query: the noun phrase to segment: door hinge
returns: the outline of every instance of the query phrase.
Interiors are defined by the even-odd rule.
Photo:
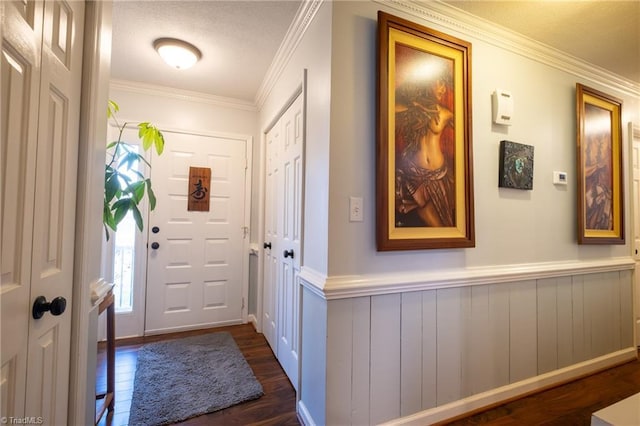
[[[241,309],[244,310],[245,306],[245,299],[243,296],[242,300],[242,304]]]
[[[245,170],[248,170],[248,160],[246,156],[245,159]]]
[[[243,239],[246,239],[249,233],[249,228],[248,226],[244,226],[242,227],[243,233]]]

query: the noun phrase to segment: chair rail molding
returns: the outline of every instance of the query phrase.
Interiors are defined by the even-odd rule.
[[[328,276],[307,267],[302,267],[300,276],[301,284],[317,295],[327,300],[340,299],[415,291],[505,283],[520,281],[630,270],[635,267],[635,261],[630,257],[615,258],[586,261],[549,262],[526,264],[483,266],[441,271],[420,271],[358,275]]]

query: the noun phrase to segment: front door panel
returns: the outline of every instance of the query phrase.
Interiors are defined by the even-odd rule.
[[[149,233],[146,315],[145,333],[150,333],[237,323],[243,320],[244,257],[249,255],[245,251],[245,192],[247,139],[216,137],[165,131],[165,151],[161,156],[153,156],[151,174],[158,205],[150,215],[149,228],[159,227],[159,233]],[[206,167],[211,168],[210,211],[187,211],[188,192],[195,190],[189,187],[189,167]],[[155,249],[153,243],[159,244]]]

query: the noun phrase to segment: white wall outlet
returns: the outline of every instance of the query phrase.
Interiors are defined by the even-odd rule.
[[[553,174],[553,183],[557,185],[567,185],[568,181],[567,173],[566,172],[558,171],[554,171]]]
[[[350,222],[363,222],[363,199],[360,197],[350,197],[349,202],[349,218]]]

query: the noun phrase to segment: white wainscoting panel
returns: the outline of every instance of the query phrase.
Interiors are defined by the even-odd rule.
[[[420,410],[422,406],[422,381],[421,377],[411,373],[422,370],[423,354],[422,337],[423,325],[422,318],[423,302],[420,292],[401,293],[401,333],[400,338],[401,344],[400,351],[401,361],[400,365],[401,369],[400,394],[400,415],[404,416]]]
[[[468,297],[469,288],[453,288],[436,290],[436,343],[437,359],[436,378],[437,382],[436,395],[436,404],[441,405],[459,399],[463,396],[462,391],[462,355],[464,350],[463,329],[463,297]]]
[[[358,377],[358,380],[352,380],[351,409],[351,417],[353,424],[359,424],[366,425],[371,423],[370,416],[370,363],[371,344],[370,335],[371,297],[360,297],[352,299],[352,311],[353,315],[352,322],[353,335],[352,354],[352,363],[351,372],[354,377]]]
[[[424,374],[416,375],[422,378],[422,407],[435,407],[437,404],[436,398],[437,392],[437,377],[436,373],[437,369],[437,330],[436,326],[437,322],[437,313],[436,308],[437,304],[435,291],[423,291],[422,294],[422,334],[421,338],[422,344],[422,361],[421,370]],[[404,377],[415,374],[415,370],[410,370],[406,369],[403,371]]]
[[[370,423],[378,424],[391,418],[400,417],[400,378],[401,308],[401,294],[390,294],[371,297],[371,323],[370,334],[371,338],[370,395]]]
[[[627,318],[634,316],[634,306],[632,296],[634,293],[634,276],[631,270],[620,271],[619,279],[620,289],[620,312],[621,316],[620,320],[621,332],[621,339],[620,346],[623,347],[640,344],[640,343],[634,340],[634,323],[627,321]],[[640,306],[636,308],[640,310]]]
[[[353,395],[351,373],[352,360],[354,356],[352,351],[355,334],[353,328],[353,299],[344,299],[328,306],[327,320],[329,329],[341,328],[344,332],[337,336],[334,344],[339,346],[345,350],[327,352],[327,365],[333,366],[331,373],[333,380],[328,381],[327,392],[327,406],[333,407],[327,414],[327,424],[331,424],[339,418],[351,418],[351,398],[344,398],[344,394]],[[367,320],[367,335],[369,325]],[[366,365],[368,366],[368,359]]]
[[[537,358],[536,287],[536,282],[532,280],[510,284],[509,312],[510,336],[509,350],[510,369],[509,382],[515,382],[536,375],[537,363]]]
[[[509,395],[517,394],[518,384],[528,391],[537,386],[535,377],[543,378],[546,385],[553,383],[555,371],[559,380],[567,380],[574,368],[581,373],[630,355],[625,351],[633,346],[632,275],[630,269],[569,276],[547,277],[504,283],[455,287],[327,300],[327,368],[326,425],[357,425],[402,422],[401,417],[420,418],[421,413],[446,409],[481,394],[502,393],[498,388],[506,389]],[[458,407],[456,413],[464,412],[464,407]]]
[[[316,292],[311,291],[306,286],[302,289],[302,319],[305,329],[301,336],[300,388],[298,394],[298,412],[306,426],[328,424],[326,418],[326,409],[328,402],[326,397],[329,389],[333,382],[328,383],[327,376],[332,373],[327,369],[327,327],[328,309],[326,300],[322,299]]]

